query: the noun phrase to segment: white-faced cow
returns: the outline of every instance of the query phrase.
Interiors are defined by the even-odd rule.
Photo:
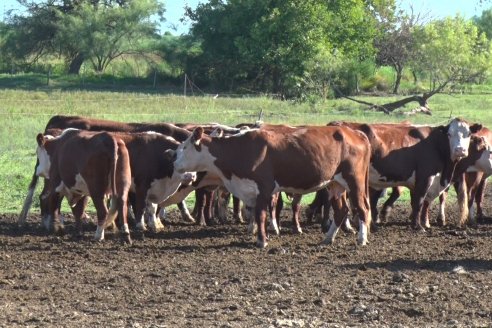
[[[38,133],[37,140],[38,146],[36,151],[39,164],[36,169],[36,175],[50,180],[49,209],[55,232],[63,229],[63,225],[59,220],[59,196],[65,196],[71,206],[75,206],[73,210],[76,217],[76,222],[80,225],[80,217],[83,213],[83,206],[76,206],[84,196],[91,196],[97,212],[97,229],[95,235],[96,240],[104,240],[104,229],[113,222],[117,215],[121,217],[122,227],[122,236],[125,242],[131,242],[126,216],[127,212],[127,198],[131,182],[130,161],[127,148],[122,140],[114,137],[105,132],[95,133],[79,130],[69,129],[57,137],[46,136]],[[111,196],[111,207],[108,212],[105,198],[106,194]]]
[[[332,196],[337,197],[346,190],[351,200],[351,204],[360,220],[358,243],[362,245],[366,244],[370,221],[370,212],[368,196],[368,170],[370,154],[370,147],[366,137],[361,133],[346,127],[311,127],[295,128],[285,126],[276,130],[253,129],[232,136],[219,138],[206,136],[200,127],[194,130],[193,135],[180,145],[176,152],[175,168],[178,172],[195,171],[208,171],[220,177],[225,187],[247,205],[255,209],[255,216],[258,226],[257,246],[267,247],[266,223],[266,213],[272,194],[279,191],[285,191],[297,194],[305,194],[328,186]],[[327,242],[332,242],[341,221],[327,235]]]
[[[184,129],[168,123],[128,123],[106,120],[76,116],[70,116],[56,115],[49,120],[45,128],[44,134],[51,134],[57,130],[61,131],[68,128],[73,128],[82,130],[93,131],[126,132],[145,132],[150,131],[157,132],[175,139],[180,142],[185,140],[191,133]],[[33,177],[29,185],[28,192],[21,212],[17,223],[21,226],[25,224],[28,212],[32,203],[35,188],[37,184],[38,178],[36,171],[38,165],[38,161],[35,166]],[[47,212],[47,208],[41,206],[46,203],[43,199],[47,197],[46,191],[50,187],[46,184],[40,196],[41,212],[42,217],[46,219]],[[184,219],[188,221],[193,221],[186,209],[183,202],[178,204]]]
[[[370,172],[371,207],[376,216],[376,205],[383,188],[403,186],[408,187],[411,191],[412,220],[414,228],[421,229],[429,224],[426,218],[427,208],[430,202],[445,190],[452,181],[455,170],[459,160],[467,156],[470,144],[471,134],[479,131],[482,126],[476,124],[471,126],[464,120],[457,118],[450,121],[449,125],[434,127],[418,127],[406,124],[396,125],[374,125],[351,123],[340,123],[352,127],[364,132],[369,139],[372,149]],[[404,144],[410,135],[414,143]],[[462,209],[462,213],[467,212]]]
[[[468,206],[468,217],[461,216],[459,226],[464,226],[468,222],[475,224],[477,223],[476,218],[483,215],[482,203],[485,184],[487,179],[492,173],[492,161],[491,154],[492,132],[484,126],[473,138],[470,144],[469,155],[458,163],[454,180],[454,186],[458,195],[465,194],[465,200]],[[445,203],[447,192],[443,192],[440,196],[440,207],[438,219],[438,223],[442,225],[446,225]],[[475,214],[474,205],[476,202],[476,217]]]

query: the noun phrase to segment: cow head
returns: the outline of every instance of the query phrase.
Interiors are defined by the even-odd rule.
[[[469,171],[479,171],[484,172],[485,175],[488,176],[492,175],[492,147],[487,141],[484,137],[474,137],[480,141],[476,142],[476,150],[470,150],[470,152],[474,151],[478,152],[480,156],[468,170]]]
[[[36,152],[39,163],[36,169],[36,175],[49,179],[49,172],[51,164],[49,155],[47,151],[45,146],[48,139],[53,138],[50,136],[46,136],[41,133],[39,133],[36,138],[38,146],[37,147]]]
[[[176,157],[174,163],[174,167],[177,172],[182,173],[192,171],[204,171],[202,165],[202,157],[203,153],[202,140],[204,133],[203,127],[196,127],[191,136],[186,140],[180,144],[176,150]]]
[[[480,124],[475,124],[471,126],[465,121],[459,118],[454,118],[444,129],[448,136],[450,148],[450,152],[451,160],[454,161],[458,160],[467,156],[470,143],[470,138],[472,133],[478,132],[482,127]]]

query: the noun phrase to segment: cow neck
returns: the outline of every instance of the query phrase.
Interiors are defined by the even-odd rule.
[[[434,150],[438,153],[441,160],[443,164],[443,168],[442,173],[440,179],[440,184],[443,186],[450,183],[455,175],[456,168],[459,161],[457,160],[451,161],[451,152],[449,144],[449,138],[446,133],[444,133],[440,127],[437,127],[432,130],[427,140],[432,140],[434,144]],[[444,147],[440,146],[444,144]],[[431,137],[433,139],[428,139]]]

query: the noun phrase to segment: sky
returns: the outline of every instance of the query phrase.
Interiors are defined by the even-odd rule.
[[[402,9],[407,10],[412,6],[415,13],[429,14],[430,18],[440,18],[448,16],[454,16],[458,13],[466,18],[470,18],[474,16],[479,16],[483,10],[492,7],[492,1],[487,2],[485,5],[481,5],[479,0],[399,0]],[[178,35],[187,33],[189,29],[189,24],[179,22],[184,13],[183,9],[186,4],[195,9],[197,4],[207,2],[206,0],[165,0],[166,12],[164,16],[166,20],[161,26],[161,32],[169,31],[174,34]],[[16,0],[0,0],[0,16],[3,20],[4,14],[7,10],[20,8]]]

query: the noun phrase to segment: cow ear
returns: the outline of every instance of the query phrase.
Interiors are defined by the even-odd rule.
[[[224,132],[221,128],[217,128],[209,135],[212,137],[223,137],[224,133]]]
[[[195,146],[199,146],[203,135],[203,129],[202,127],[198,127],[193,131],[192,138],[192,142],[193,142]]]
[[[448,134],[449,125],[445,125],[447,126],[439,126],[438,129],[444,134]]]
[[[476,133],[481,130],[483,126],[481,125],[483,124],[479,124],[477,123],[470,126],[470,132],[472,133]]]
[[[169,161],[171,162],[175,161],[176,157],[176,151],[172,149],[167,149],[164,153],[164,158]]]
[[[44,146],[45,142],[45,139],[43,134],[41,133],[39,133],[36,138],[37,142],[40,147]]]

